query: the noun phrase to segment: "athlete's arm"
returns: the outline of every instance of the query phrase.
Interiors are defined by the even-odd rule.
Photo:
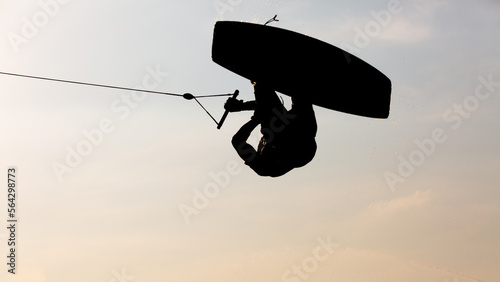
[[[251,162],[256,157],[257,153],[255,149],[251,145],[246,142],[252,132],[260,123],[254,119],[252,119],[243,125],[240,129],[233,137],[231,142],[240,157],[247,163]]]
[[[255,101],[251,101],[243,102],[243,100],[238,100],[235,98],[228,98],[224,106],[225,109],[230,112],[237,112],[242,111],[255,110],[256,106],[256,102]]]

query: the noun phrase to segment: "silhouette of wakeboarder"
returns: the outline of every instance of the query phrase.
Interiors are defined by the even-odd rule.
[[[223,107],[230,112],[236,112],[253,109],[254,113],[249,122],[244,124],[232,138],[232,144],[238,154],[245,162],[251,168],[260,176],[279,177],[296,168],[304,166],[314,158],[317,147],[315,139],[317,129],[317,125],[312,103],[306,98],[292,97],[292,106],[289,111],[284,107],[273,88],[263,83],[252,82],[254,88],[255,100],[244,102],[235,98],[229,98]],[[247,141],[251,133],[260,123],[262,135],[256,151]]]

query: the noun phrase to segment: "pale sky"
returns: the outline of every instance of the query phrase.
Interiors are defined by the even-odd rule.
[[[0,75],[1,165],[4,187],[0,196],[0,227],[0,281],[219,281],[332,281],[498,281],[500,276],[500,75],[500,5],[498,1],[365,1],[237,0],[181,1],[75,1],[0,1],[0,71],[194,95],[230,93],[239,88],[241,100],[253,99],[251,83],[211,61],[212,32],[216,20],[229,20],[263,23],[277,14],[279,21],[271,25],[306,34],[345,49],[381,70],[393,83],[391,112],[387,121],[359,117],[316,107],[318,152],[311,163],[280,178],[261,178],[243,164],[230,144],[230,138],[252,113],[231,113],[221,131],[196,103],[182,98],[40,81]],[[16,275],[9,273],[8,259],[7,170],[13,165],[17,170]],[[222,115],[225,98],[201,100],[217,119]],[[355,93],[334,93],[335,80],[330,95],[355,95]],[[256,131],[252,138],[255,145],[259,137]],[[283,95],[287,107],[290,99]]]

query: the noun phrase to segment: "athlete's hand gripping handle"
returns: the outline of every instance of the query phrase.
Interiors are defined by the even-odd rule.
[[[230,111],[226,110],[223,115],[219,123],[218,124],[217,129],[220,129],[222,126],[225,120],[226,119],[229,112]],[[235,91],[232,97],[233,99],[237,97],[239,94],[239,90],[235,90]]]

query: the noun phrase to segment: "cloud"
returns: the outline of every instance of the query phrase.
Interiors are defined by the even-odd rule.
[[[458,281],[481,281],[471,276],[458,271],[431,264],[408,259],[404,257],[390,253],[366,249],[350,248],[343,250],[337,251],[332,259],[326,263],[324,271],[325,277],[335,277],[334,281],[434,281]],[[361,268],[364,271],[348,271]]]
[[[373,11],[362,17],[354,17],[346,20],[332,19],[327,19],[313,23],[308,23],[307,29],[302,28],[305,33],[334,44],[340,41],[346,42],[352,45],[356,45],[356,41],[361,37],[364,43],[367,39],[369,42],[376,41],[385,41],[389,43],[400,43],[407,44],[425,41],[432,38],[435,33],[428,19],[423,19],[420,15],[409,12],[405,14],[405,9],[403,13],[392,16],[383,21],[373,16]]]
[[[364,214],[374,215],[379,216],[385,216],[412,209],[413,208],[422,206],[432,201],[433,198],[431,190],[427,190],[423,192],[417,191],[412,195],[406,197],[394,199],[389,201],[376,203],[372,204],[365,209]]]
[[[406,18],[398,18],[393,21],[377,38],[381,39],[394,42],[407,43],[414,43],[423,41],[428,39],[432,37],[433,31],[430,25],[424,23],[420,23],[410,20]]]
[[[409,2],[412,4],[416,11],[417,11],[421,14],[427,16],[433,16],[438,10],[451,4],[451,1],[447,0],[413,0]]]
[[[454,4],[448,0],[444,0],[442,1],[411,1],[403,5],[403,12],[398,15],[394,15],[389,25],[385,27],[378,37],[380,39],[389,41],[409,44],[427,40],[433,37],[436,33],[433,27],[434,20],[438,11],[449,7]]]

